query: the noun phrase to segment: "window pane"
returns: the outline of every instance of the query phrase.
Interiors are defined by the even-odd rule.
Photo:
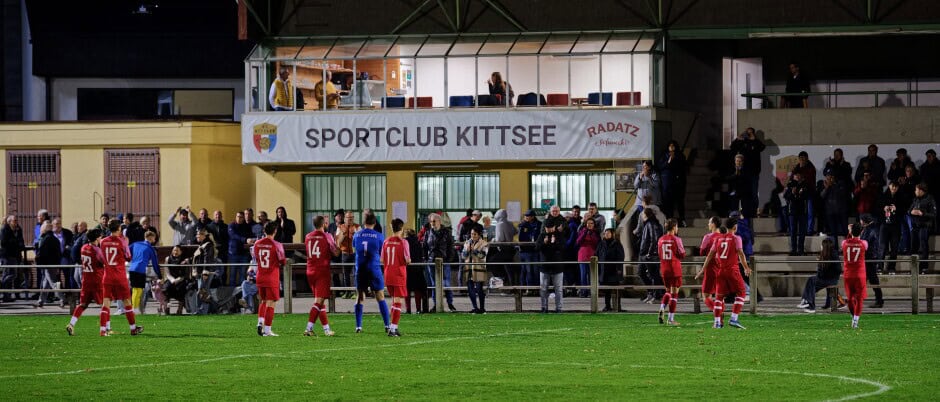
[[[544,199],[554,199],[557,205],[558,177],[553,174],[533,174],[531,177],[531,192],[532,196],[531,205],[534,208],[541,208],[541,201]]]
[[[446,191],[445,206],[449,209],[467,209],[472,207],[471,202],[471,176],[450,176],[445,178],[445,185]]]
[[[614,177],[612,173],[601,173],[597,174],[589,174],[589,181],[590,195],[588,201],[592,201],[597,203],[599,209],[611,209],[615,208]]]
[[[333,204],[338,208],[343,208],[349,210],[361,210],[361,207],[359,203],[359,191],[357,177],[353,176],[338,176],[333,178]]]
[[[474,208],[478,209],[495,210],[500,208],[499,179],[499,175],[476,175],[474,179],[475,181],[475,191]]]
[[[417,209],[422,210],[442,210],[444,207],[443,196],[444,178],[441,176],[421,176],[419,175],[417,179],[418,194],[417,205]]]
[[[330,198],[330,176],[305,176],[306,185],[305,186],[305,210],[331,209]]]
[[[361,192],[363,195],[363,208],[371,208],[374,210],[386,210],[386,176],[372,175],[367,176],[362,176],[361,188]]]
[[[560,191],[558,203],[561,208],[569,208],[575,205],[585,207],[586,202],[585,183],[585,175],[581,174],[563,174],[559,176],[560,184]]]

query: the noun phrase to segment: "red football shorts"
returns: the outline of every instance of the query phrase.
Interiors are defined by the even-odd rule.
[[[661,271],[662,278],[666,289],[673,288],[678,288],[682,286],[682,277],[681,272],[676,272],[671,269],[667,270]]]
[[[703,272],[702,287],[702,294],[712,294],[716,293],[716,286],[718,273],[717,270],[712,267],[706,267]]]
[[[319,270],[312,272],[307,272],[307,280],[311,290],[315,298],[321,298],[328,299],[331,295],[331,272],[328,270]]]
[[[386,288],[389,297],[398,297],[402,298],[407,297],[408,293],[406,286],[395,286],[387,285]]]
[[[845,277],[844,282],[847,298],[860,297],[858,298],[865,299],[867,296],[867,292],[866,277]]]
[[[746,293],[746,289],[745,284],[741,275],[736,266],[736,268],[721,270],[717,276],[715,293],[722,295],[729,295],[733,293],[740,297],[744,297]]]
[[[94,302],[99,304],[103,303],[103,287],[99,284],[94,284],[88,287],[83,286],[81,290],[80,297],[80,304],[88,305]]]
[[[131,292],[128,283],[116,284],[107,284],[107,283],[102,286],[104,297],[110,300],[126,300],[130,299]]]
[[[275,287],[258,287],[258,296],[260,300],[267,301],[278,301],[280,298],[279,293],[279,289]]]

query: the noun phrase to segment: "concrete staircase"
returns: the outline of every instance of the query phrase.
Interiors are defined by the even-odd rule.
[[[687,177],[687,185],[685,199],[687,224],[689,219],[706,217],[710,216],[711,204],[706,199],[714,172],[708,168],[708,164],[715,156],[715,152],[710,150],[697,149]]]

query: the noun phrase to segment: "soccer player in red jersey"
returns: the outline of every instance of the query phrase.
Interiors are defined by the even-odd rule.
[[[704,303],[709,310],[713,310],[714,306],[713,300],[713,296],[715,292],[715,282],[717,275],[717,266],[713,261],[712,264],[697,272],[695,279],[702,277],[701,292],[704,297]],[[708,226],[708,232],[704,236],[700,248],[701,255],[707,256],[713,245],[716,237],[720,234],[719,229],[721,222],[719,216],[714,216],[709,219]]]
[[[128,246],[127,239],[122,236],[121,222],[117,220],[111,220],[108,224],[108,229],[113,234],[100,241],[100,247],[104,260],[105,270],[103,280],[103,298],[100,319],[100,336],[109,336],[108,330],[110,321],[110,304],[112,300],[123,300],[124,306],[124,314],[129,324],[131,335],[139,335],[143,330],[143,326],[137,326],[133,309],[126,265],[131,256]]]
[[[304,243],[307,254],[307,269],[306,274],[308,283],[314,295],[314,305],[310,308],[308,323],[303,336],[314,336],[313,326],[319,320],[326,336],[333,336],[334,332],[330,329],[325,302],[330,296],[331,290],[331,262],[332,258],[340,255],[340,251],[331,235],[325,232],[329,222],[322,216],[316,216],[313,220],[314,230],[306,235]]]
[[[82,272],[81,283],[80,304],[75,310],[66,329],[70,336],[74,335],[74,327],[80,317],[92,302],[103,303],[102,286],[102,280],[104,273],[104,257],[99,247],[100,239],[102,233],[100,229],[92,229],[86,234],[87,242],[81,247],[81,266]]]
[[[735,235],[737,224],[737,218],[728,218],[725,225],[726,233],[720,234],[715,240],[714,245],[706,258],[703,268],[713,261],[717,262],[718,272],[716,284],[714,307],[714,315],[715,319],[714,328],[723,328],[724,296],[734,293],[735,299],[729,324],[735,328],[746,329],[739,323],[738,318],[744,304],[744,297],[746,289],[743,279],[738,268],[738,261],[744,266],[745,274],[749,275],[751,271],[743,251],[741,238]]]
[[[391,311],[391,323],[389,328],[388,337],[400,337],[401,335],[398,329],[398,325],[401,314],[402,304],[408,293],[407,288],[407,275],[406,268],[411,262],[409,245],[403,234],[404,221],[396,218],[391,222],[392,234],[384,243],[381,250],[380,261],[384,268],[384,276],[388,293],[393,299],[393,305]]]
[[[859,318],[862,312],[864,299],[867,297],[865,254],[868,248],[868,242],[859,238],[862,231],[861,225],[848,225],[848,237],[843,241],[841,245],[844,267],[844,281],[848,302],[848,307],[852,315],[852,319],[851,328],[858,328],[858,324]]]
[[[685,256],[685,250],[681,238],[677,237],[678,225],[676,219],[667,219],[664,229],[667,233],[658,240],[658,247],[661,264],[660,269],[666,291],[662,299],[659,314],[659,320],[660,324],[667,323],[674,326],[679,325],[675,320],[675,314],[679,288],[682,286],[682,274],[681,261]],[[664,312],[668,306],[669,311],[668,316],[668,321],[664,321]]]
[[[273,239],[279,224],[270,220],[264,227],[265,237],[254,243],[253,256],[257,264],[257,280],[258,294],[261,301],[259,308],[258,325],[258,333],[262,336],[279,336],[271,330],[276,303],[279,299],[281,269],[286,263],[286,257],[282,244]]]

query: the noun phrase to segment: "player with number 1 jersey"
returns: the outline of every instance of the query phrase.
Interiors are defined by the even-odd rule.
[[[327,221],[323,216],[316,216],[313,220],[314,230],[306,235],[304,242],[307,255],[307,267],[306,274],[309,285],[314,295],[314,304],[311,308],[306,329],[303,336],[314,336],[313,328],[315,323],[320,320],[325,336],[335,335],[330,328],[327,313],[327,309],[324,303],[330,296],[331,290],[331,261],[334,256],[339,256],[340,252],[332,236],[326,233]]]
[[[852,328],[858,328],[858,323],[862,310],[864,300],[867,296],[865,254],[868,248],[868,242],[859,238],[862,230],[861,225],[849,225],[848,236],[841,245],[844,267],[844,282],[847,295],[848,307],[852,315]]]
[[[257,278],[258,296],[262,302],[259,307],[258,324],[258,334],[262,336],[279,336],[271,330],[274,316],[274,309],[279,298],[281,268],[286,262],[286,258],[282,243],[273,239],[279,224],[270,220],[264,227],[265,237],[254,243],[253,256],[257,264]]]
[[[659,321],[661,325],[668,322],[664,318],[664,314],[667,307],[669,309],[668,320],[669,325],[678,325],[678,323],[674,320],[679,289],[682,285],[682,272],[681,261],[685,256],[685,250],[681,238],[677,237],[678,227],[678,222],[674,219],[670,219],[666,221],[665,228],[666,234],[661,237],[658,241],[658,248],[660,259],[660,270],[666,291],[663,296],[659,312]]]

